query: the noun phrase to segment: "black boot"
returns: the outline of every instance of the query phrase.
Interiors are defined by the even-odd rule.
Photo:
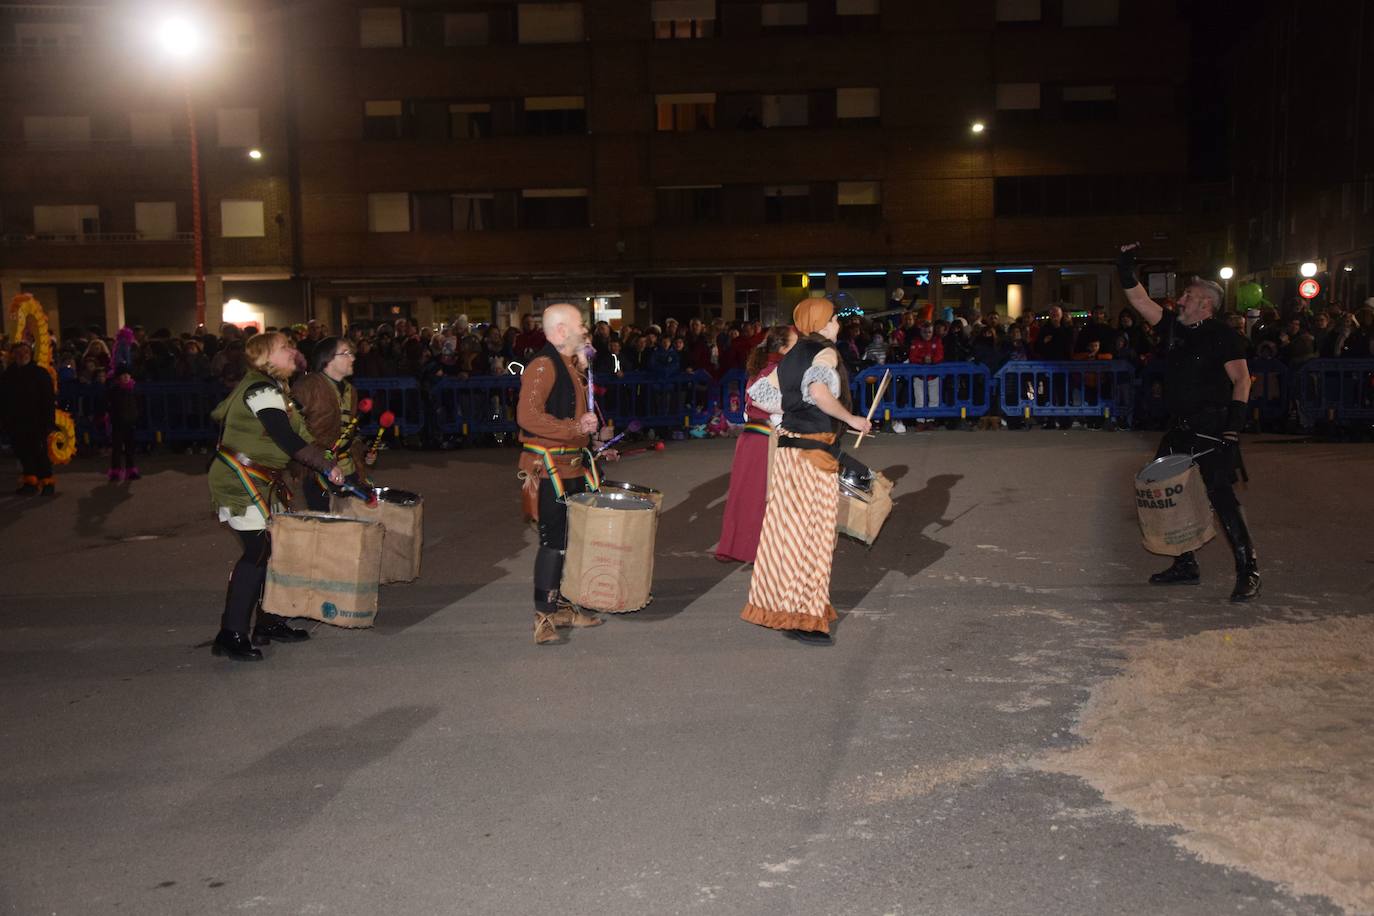
[[[1259,597],[1261,589],[1261,578],[1258,571],[1255,550],[1242,512],[1237,506],[1234,512],[1218,513],[1224,532],[1231,544],[1236,563],[1236,582],[1230,600],[1237,603],[1249,601]]]
[[[1169,585],[1182,584],[1195,585],[1200,583],[1200,572],[1198,564],[1193,553],[1189,551],[1176,557],[1172,565],[1165,570],[1150,576],[1149,583],[1156,585]]]
[[[273,618],[266,620],[261,620],[253,627],[251,640],[254,645],[267,645],[274,641],[286,643],[306,641],[310,639],[310,633],[303,629],[292,628],[282,618]]]
[[[226,656],[235,661],[261,661],[264,657],[262,652],[253,646],[247,634],[228,630],[221,630],[212,644],[212,654],[216,656]]]

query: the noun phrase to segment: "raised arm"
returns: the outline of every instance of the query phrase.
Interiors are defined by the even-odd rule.
[[[1122,288],[1128,302],[1148,325],[1155,326],[1163,316],[1163,308],[1149,297],[1135,275],[1136,267],[1135,251],[1140,247],[1139,243],[1132,243],[1127,245],[1121,246],[1117,261],[1117,269]]]

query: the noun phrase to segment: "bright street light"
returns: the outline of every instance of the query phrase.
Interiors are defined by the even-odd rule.
[[[260,160],[263,158],[263,154],[261,150],[254,148],[256,149],[250,149],[247,154],[250,159],[255,160]]]
[[[985,129],[984,123],[980,121],[976,121],[972,123],[970,128],[973,133],[977,134],[982,133]]]
[[[188,59],[199,50],[202,44],[202,36],[195,24],[186,18],[176,17],[164,21],[158,28],[157,37],[158,43],[162,50],[170,57],[181,60]]]
[[[1303,277],[1308,278],[1314,277],[1317,272],[1317,265],[1312,262],[1304,262],[1300,267],[1300,272]]]
[[[1228,281],[1234,276],[1234,271],[1232,267],[1228,266],[1225,266],[1220,269],[1219,274],[1221,279]]]

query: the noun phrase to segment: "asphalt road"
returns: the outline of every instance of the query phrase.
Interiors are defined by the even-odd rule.
[[[266,663],[239,666],[209,655],[236,542],[212,520],[200,456],[154,456],[137,484],[108,485],[94,462],[67,469],[55,500],[0,500],[0,913],[631,914],[647,913],[1174,914],[1338,912],[1325,900],[1294,897],[1259,877],[1198,862],[1171,844],[1169,830],[1139,827],[1080,780],[1036,769],[1036,758],[1074,743],[1074,716],[1095,683],[1113,674],[1133,639],[1166,639],[1221,626],[1370,610],[1372,517],[1351,504],[1367,497],[1369,447],[1257,438],[1247,445],[1253,484],[1243,496],[1259,546],[1266,593],[1256,606],[1230,606],[1231,558],[1220,541],[1202,551],[1203,587],[1153,590],[1142,581],[1165,563],[1139,549],[1130,482],[1153,448],[1152,435],[1077,431],[890,435],[863,445],[868,460],[897,478],[896,509],[873,549],[842,539],[835,558],[833,598],[842,615],[833,647],[808,647],[739,620],[749,572],[713,559],[733,443],[691,442],[627,461],[612,475],[664,490],[653,605],[547,648],[533,645],[529,607],[534,537],[518,520],[513,450],[385,454],[380,479],[426,495],[426,547],[421,580],[383,588],[377,628],[358,632],[319,626],[308,644],[269,647]]]

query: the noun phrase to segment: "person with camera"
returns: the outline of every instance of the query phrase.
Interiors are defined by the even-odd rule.
[[[1245,517],[1233,489],[1237,474],[1245,475],[1240,452],[1240,433],[1244,425],[1251,384],[1244,339],[1218,317],[1226,299],[1220,285],[1194,276],[1177,301],[1177,312],[1169,312],[1151,299],[1136,278],[1136,255],[1139,243],[1121,246],[1117,262],[1119,278],[1129,304],[1158,335],[1158,353],[1165,361],[1164,397],[1170,423],[1155,456],[1194,454],[1213,509],[1233,550],[1237,577],[1230,598],[1238,603],[1259,597],[1261,584],[1254,547]],[[1199,584],[1201,571],[1192,551],[1179,555],[1169,568],[1150,577],[1151,584]]]

